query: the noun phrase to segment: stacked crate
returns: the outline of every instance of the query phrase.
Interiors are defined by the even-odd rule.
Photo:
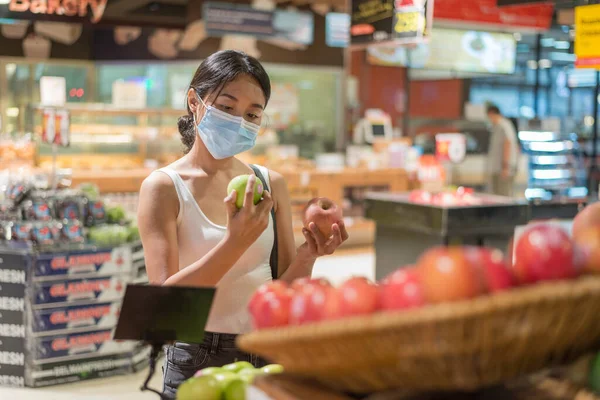
[[[117,322],[122,299],[126,285],[135,279],[139,281],[138,273],[143,260],[141,245],[137,244],[107,249],[88,248],[81,250],[37,253],[29,251],[0,250],[0,385],[37,387],[74,382],[87,379],[128,373],[144,367],[150,350],[136,342],[121,342],[112,340],[112,334]]]

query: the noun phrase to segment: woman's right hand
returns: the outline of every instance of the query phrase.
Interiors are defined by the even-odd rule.
[[[239,210],[236,205],[237,194],[235,190],[230,193],[224,200],[228,211],[227,231],[227,236],[226,240],[230,240],[237,245],[246,248],[250,247],[260,236],[268,226],[269,222],[270,213],[273,206],[273,201],[269,192],[265,190],[261,201],[255,206],[253,201],[254,195],[254,186],[257,178],[252,174],[248,180],[245,192],[243,207]]]

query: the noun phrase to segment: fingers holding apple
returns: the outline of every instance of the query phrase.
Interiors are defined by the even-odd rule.
[[[328,198],[320,197],[310,200],[304,210],[303,221],[304,226],[303,233],[307,241],[307,244],[312,253],[318,256],[332,254],[349,236],[344,225],[342,211],[340,207]]]

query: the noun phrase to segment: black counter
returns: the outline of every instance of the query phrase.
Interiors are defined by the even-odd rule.
[[[547,202],[531,204],[524,200],[488,195],[477,195],[487,204],[464,207],[445,207],[414,203],[408,200],[408,194],[384,193],[369,193],[366,197],[366,217],[376,221],[375,251],[376,255],[376,278],[380,279],[402,266],[414,264],[422,253],[429,248],[440,245],[479,245],[494,247],[505,251],[514,232],[515,227],[526,224],[533,219],[546,219],[553,218],[572,219],[581,207],[582,202]]]

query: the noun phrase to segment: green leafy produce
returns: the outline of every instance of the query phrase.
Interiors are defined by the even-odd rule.
[[[116,224],[120,223],[125,219],[126,215],[125,211],[122,206],[118,205],[116,206],[111,206],[107,207],[106,214],[107,212],[107,218],[109,223]]]
[[[79,185],[79,190],[81,190],[86,197],[91,200],[95,200],[100,196],[100,192],[98,187],[95,184],[91,183],[81,183],[83,184]]]

